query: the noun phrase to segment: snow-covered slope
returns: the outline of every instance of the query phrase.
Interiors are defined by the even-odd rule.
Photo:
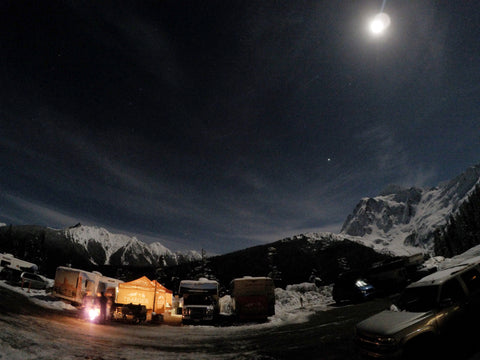
[[[147,244],[139,240],[135,237],[121,234],[114,234],[103,228],[90,226],[77,225],[77,226],[66,229],[65,232],[66,237],[76,244],[84,248],[86,252],[90,255],[92,263],[99,265],[108,264],[136,265],[157,264],[161,261],[165,265],[178,263],[178,258],[181,257],[194,259],[199,257],[198,253],[193,252],[185,253],[173,253],[159,242]]]
[[[436,228],[445,224],[449,216],[457,210],[460,204],[464,201],[480,182],[480,164],[469,168],[463,173],[451,181],[430,189],[411,188],[407,189],[396,186],[390,186],[376,197],[362,199],[345,222],[340,233],[350,239],[357,241],[381,251],[389,252],[399,255],[411,254],[422,251],[431,252],[433,245],[433,232]]]

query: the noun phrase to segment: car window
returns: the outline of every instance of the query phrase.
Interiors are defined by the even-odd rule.
[[[449,299],[455,302],[456,301],[460,301],[466,298],[466,294],[458,280],[454,278],[454,279],[447,281],[442,287],[440,301],[444,301],[448,299]]]
[[[438,289],[440,288],[437,286],[422,286],[420,287],[406,288],[400,297],[397,304],[399,309],[414,312],[423,312],[431,310],[435,308],[437,303]]]
[[[25,274],[24,273],[23,278],[25,279],[41,281],[43,280],[38,276],[34,274],[27,274],[29,273]]]
[[[468,271],[461,275],[462,280],[463,280],[467,287],[470,293],[471,292],[478,292],[480,289],[480,275],[477,269],[473,269]]]
[[[106,291],[107,287],[107,284],[102,282],[101,281],[98,285],[97,290],[98,292],[102,292]]]

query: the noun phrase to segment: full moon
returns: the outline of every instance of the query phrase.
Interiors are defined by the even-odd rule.
[[[370,31],[375,35],[379,35],[383,33],[389,27],[390,23],[390,18],[387,14],[382,12],[378,14],[374,17],[370,23]]]

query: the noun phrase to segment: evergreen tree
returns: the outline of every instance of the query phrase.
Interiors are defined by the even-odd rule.
[[[434,237],[435,241],[434,248],[436,254],[448,257],[454,256],[463,252],[480,243],[480,187],[478,184],[475,189],[466,201],[460,205],[459,209],[455,214],[451,215],[443,231],[439,229],[435,230]]]
[[[275,247],[269,247],[268,250],[267,257],[268,261],[269,269],[268,277],[272,278],[276,284],[282,280],[282,275],[276,264],[277,250]]]
[[[191,279],[195,279],[206,278],[210,280],[214,280],[218,281],[218,279],[215,275],[210,266],[210,260],[206,253],[206,252],[203,248],[201,251],[201,260],[197,262],[195,262],[195,266],[193,268],[190,273],[190,277]]]

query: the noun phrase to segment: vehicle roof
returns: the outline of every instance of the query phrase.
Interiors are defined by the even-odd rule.
[[[480,264],[480,257],[476,257],[466,260],[463,262],[452,266],[436,272],[425,277],[409,285],[408,287],[428,286],[435,285],[439,285],[456,276],[457,275],[477,266]]]
[[[191,292],[205,293],[206,292],[218,291],[218,282],[213,280],[204,279],[200,280],[181,280],[179,288],[179,293],[181,294],[186,291]]]
[[[201,286],[203,284],[215,284],[215,285],[219,283],[215,280],[212,280],[204,278],[202,278],[198,280],[181,280],[180,283],[182,285],[186,285],[184,286],[191,285],[197,285]]]
[[[261,280],[274,281],[269,277],[257,277],[249,276],[245,276],[241,278],[236,278],[231,281],[252,281]]]
[[[73,268],[66,266],[58,266],[56,270],[61,270],[73,272],[81,272],[93,274],[93,272],[85,270]]]

